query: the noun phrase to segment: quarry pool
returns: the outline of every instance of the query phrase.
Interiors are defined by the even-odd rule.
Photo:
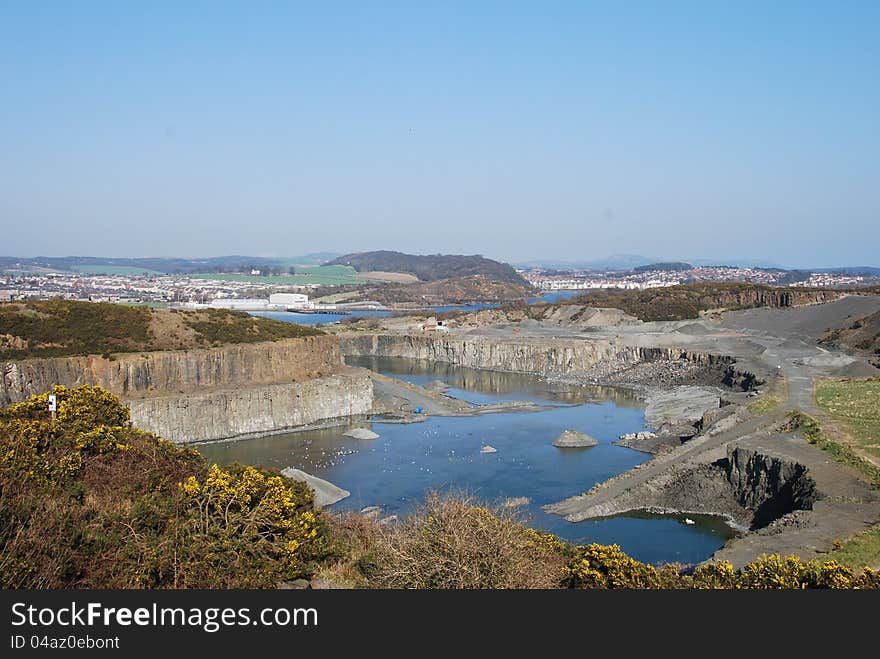
[[[688,564],[705,560],[733,534],[721,519],[689,515],[695,524],[685,524],[684,519],[641,514],[575,523],[542,511],[542,506],[579,493],[648,459],[649,455],[611,444],[620,434],[644,429],[644,408],[632,395],[619,389],[552,385],[531,376],[489,372],[399,359],[369,358],[348,361],[422,386],[439,380],[450,385],[448,393],[474,404],[521,400],[531,400],[553,406],[541,412],[515,412],[463,417],[431,417],[421,423],[403,424],[374,421],[355,424],[373,429],[381,438],[367,441],[342,436],[348,427],[318,429],[243,440],[203,444],[198,447],[208,460],[226,464],[236,461],[280,468],[292,466],[325,479],[351,492],[351,496],[332,506],[333,510],[358,510],[367,506],[382,506],[384,515],[404,515],[431,490],[465,492],[493,504],[509,498],[527,497],[530,503],[520,508],[527,523],[577,543],[616,543],[637,559],[651,563],[676,562]],[[585,432],[600,440],[597,447],[560,450],[551,443],[566,428]],[[498,452],[485,454],[479,449],[490,444]]]

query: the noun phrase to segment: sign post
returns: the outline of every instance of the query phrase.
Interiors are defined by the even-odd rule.
[[[56,412],[57,408],[57,396],[51,393],[48,397],[48,409],[51,413],[51,417],[54,422],[55,419]]]

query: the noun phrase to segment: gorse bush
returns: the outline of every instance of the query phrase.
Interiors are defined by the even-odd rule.
[[[98,387],[54,388],[59,408],[54,421],[47,410],[48,393],[0,410],[0,585],[9,588],[95,587],[100,588],[275,587],[281,581],[310,574],[327,549],[322,523],[313,506],[312,493],[304,483],[291,481],[275,472],[237,465],[226,469],[207,465],[196,451],[172,444],[131,426],[128,409],[113,395]]]
[[[639,562],[625,554],[618,545],[607,546],[596,544],[592,544],[582,547],[578,547],[573,560],[563,568],[563,582],[565,586],[578,588],[647,589],[660,587],[660,579],[656,568]]]
[[[24,345],[0,347],[0,358],[47,357],[74,354],[100,354],[106,352],[125,352],[135,350],[149,342],[152,310],[146,307],[136,307],[107,303],[78,302],[62,300],[34,301],[21,304],[0,304],[0,334],[14,337],[22,341]]]

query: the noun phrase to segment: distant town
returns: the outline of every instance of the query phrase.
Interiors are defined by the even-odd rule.
[[[664,287],[697,282],[744,282],[774,286],[848,288],[873,286],[880,283],[880,277],[873,275],[756,268],[747,267],[711,266],[694,267],[689,264],[670,264],[657,267],[641,266],[629,271],[616,271],[598,272],[590,270],[559,271],[550,269],[534,268],[519,273],[538,290],[549,291],[603,289],[610,288],[635,290]]]
[[[116,273],[98,274],[73,271],[0,271],[0,301],[61,299],[198,308],[202,307],[250,310],[316,310],[316,303],[309,296],[323,285],[317,282],[292,283],[287,273],[269,269],[249,268],[239,273],[193,273],[173,274],[151,273]],[[564,270],[538,267],[518,268],[517,272],[538,291],[551,291],[605,289],[646,289],[672,286],[692,282],[746,282],[776,286],[798,286],[840,288],[856,288],[880,285],[880,276],[870,271],[860,274],[846,271],[825,272],[722,266],[692,266],[686,263],[662,263],[636,267],[626,271]],[[321,272],[319,266],[311,271]],[[317,307],[331,308],[324,304]]]

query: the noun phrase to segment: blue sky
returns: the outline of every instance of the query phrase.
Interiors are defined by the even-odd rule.
[[[593,258],[621,252],[684,258],[757,258],[792,266],[877,265],[880,236],[880,2],[423,3],[21,2],[0,2],[0,253],[24,255],[288,255],[317,250],[350,251],[385,248],[424,253],[480,253],[505,260]]]

